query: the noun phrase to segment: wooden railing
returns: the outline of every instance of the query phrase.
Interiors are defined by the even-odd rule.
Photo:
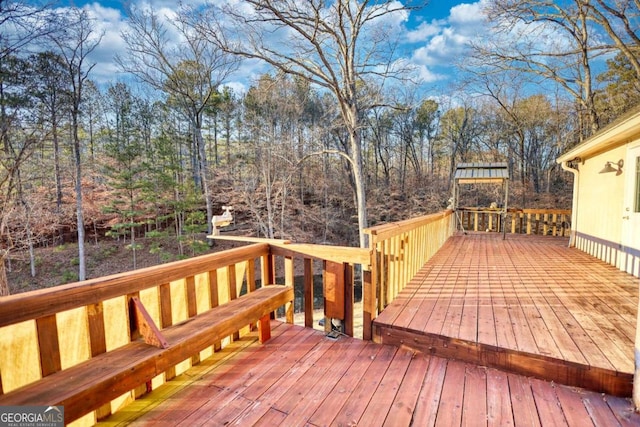
[[[364,336],[369,338],[367,326],[398,294],[420,269],[442,246],[455,230],[455,219],[451,210],[439,213],[399,222],[372,227],[367,230],[371,252],[370,286],[368,289],[366,280],[363,291],[364,321],[365,331]]]
[[[560,236],[568,237],[571,229],[571,210],[545,209],[508,209],[506,217],[506,232],[516,234],[526,234]],[[502,215],[498,209],[482,208],[461,208],[456,211],[458,226],[466,231],[480,231],[491,232],[502,231]]]
[[[371,339],[373,321],[456,230],[458,220],[452,210],[366,229],[370,246],[366,249],[291,243],[287,241],[266,240],[243,247],[190,259],[106,277],[0,298],[0,395],[101,354],[128,344],[132,340],[129,309],[133,297],[140,299],[159,328],[169,327],[254,290],[262,284],[281,283],[293,287],[295,276],[302,272],[304,287],[302,298],[305,327],[314,326],[314,276],[322,272],[325,325],[327,331],[331,330],[332,319],[340,320],[342,332],[354,336],[354,318],[361,315],[363,323],[362,338]],[[248,327],[192,357],[153,379],[152,384],[131,391],[92,414],[84,424],[90,423],[114,411],[149,390],[169,380],[249,331]],[[540,230],[544,233],[567,233],[561,224],[570,214],[566,211],[540,211],[525,210],[512,212],[511,229],[530,233]],[[354,277],[362,275],[362,312],[356,313],[354,307]],[[294,322],[294,309],[288,305],[280,315],[288,322]],[[481,215],[472,215],[477,224]]]
[[[91,280],[0,298],[0,394],[9,392],[39,379],[130,343],[132,339],[130,325],[130,300],[136,297],[142,302],[158,327],[163,328],[174,325],[255,289],[257,270],[262,283],[273,283],[272,259],[267,244],[257,244],[200,257]],[[82,424],[92,424],[96,418],[105,416],[129,401],[183,372],[230,341],[230,337],[197,354],[153,379],[150,385],[134,390],[78,421]],[[248,327],[237,333],[238,337],[248,332]],[[292,310],[287,309],[287,318],[293,318]]]
[[[293,286],[296,263],[300,262],[304,271],[304,324],[310,327],[313,323],[313,290],[314,260],[321,260],[324,285],[325,312],[328,317],[341,320],[342,333],[353,335],[354,304],[353,299],[354,265],[368,266],[370,257],[367,249],[322,246],[270,241],[176,262],[100,278],[0,298],[0,396],[45,377],[126,345],[134,340],[130,307],[134,298],[140,301],[160,330],[170,327],[252,291],[263,284],[282,283]],[[180,374],[249,331],[248,325],[239,331],[155,377],[152,382],[129,392],[75,422],[80,425],[90,425],[143,394]],[[294,322],[293,304],[288,304],[280,315],[290,323]]]

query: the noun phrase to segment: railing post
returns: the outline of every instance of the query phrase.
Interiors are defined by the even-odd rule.
[[[288,256],[284,258],[285,270],[285,286],[293,288],[294,286],[294,274],[293,257]],[[290,324],[294,323],[294,302],[290,302],[285,305],[285,310],[286,322]]]
[[[324,301],[324,312],[326,317],[330,319],[337,319],[344,320],[345,294],[345,289],[346,285],[344,279],[345,276],[343,264],[324,260],[323,279]]]
[[[378,258],[377,243],[373,233],[369,233],[369,239],[370,257],[369,266],[362,265],[362,269],[363,315],[363,340],[372,340],[373,336],[373,322],[377,314],[377,308],[376,293],[379,285],[378,276]]]
[[[313,328],[314,295],[314,291],[313,286],[314,286],[313,267],[312,258],[304,258],[304,276],[303,280],[304,286],[304,301],[305,323],[305,327]]]
[[[343,263],[344,271],[344,326],[344,333],[349,336],[353,337],[354,333],[354,266],[348,263]]]
[[[363,340],[372,340],[373,336],[372,328],[374,319],[376,318],[377,309],[376,304],[376,284],[373,278],[376,278],[375,264],[370,266],[371,270],[363,270]],[[372,259],[376,256],[372,255]]]

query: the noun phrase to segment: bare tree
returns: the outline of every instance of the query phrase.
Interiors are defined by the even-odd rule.
[[[631,66],[635,73],[637,79],[640,83],[640,1],[636,0],[621,0],[611,1],[597,0],[594,2],[585,2],[590,12],[590,19],[599,25],[611,39],[615,48],[619,49]]]
[[[191,126],[198,158],[196,175],[199,179],[206,203],[208,229],[211,234],[211,222],[213,211],[206,148],[202,133],[204,115],[207,108],[211,106],[217,96],[220,85],[237,67],[237,59],[201,38],[180,18],[174,21],[172,29],[178,31],[179,43],[172,42],[161,16],[152,10],[133,10],[128,12],[130,29],[122,34],[128,49],[128,56],[116,58],[122,69],[133,74],[149,85],[167,94],[170,100],[186,118]]]
[[[596,43],[597,38],[591,25],[589,0],[574,0],[561,4],[547,0],[519,1],[497,0],[490,3],[486,10],[488,18],[494,25],[495,31],[485,40],[474,44],[476,63],[484,64],[488,72],[503,71],[514,71],[531,75],[533,80],[554,81],[566,91],[574,100],[578,109],[580,133],[578,139],[583,139],[599,129],[598,113],[595,104],[594,76],[592,64],[594,58],[608,51]]]
[[[79,268],[78,276],[79,280],[86,280],[85,233],[82,187],[82,166],[81,143],[79,133],[79,122],[83,97],[83,87],[89,75],[95,64],[87,64],[87,57],[96,49],[102,38],[102,34],[96,34],[93,28],[93,23],[85,10],[73,8],[69,14],[61,18],[61,32],[51,37],[52,42],[56,45],[66,67],[71,87],[71,125],[75,170],[75,187]]]
[[[9,218],[17,203],[17,184],[20,167],[30,154],[37,140],[33,135],[33,130],[22,123],[23,114],[22,110],[28,103],[28,94],[23,85],[23,80],[26,73],[26,66],[20,58],[33,42],[55,31],[56,26],[47,6],[38,7],[8,0],[0,0],[0,192],[0,237],[4,243],[0,255],[0,296],[9,294],[5,263],[11,248],[11,238],[9,234]]]
[[[63,197],[60,158],[60,129],[63,118],[68,117],[68,112],[70,93],[70,85],[68,72],[61,57],[51,52],[42,52],[29,57],[36,74],[32,91],[40,103],[43,110],[43,120],[49,123],[53,148],[53,164],[56,198],[56,210],[60,213]]]
[[[358,219],[360,247],[367,247],[366,236],[363,231],[367,226],[367,215],[365,185],[361,140],[362,112],[379,100],[366,100],[363,96],[369,83],[380,85],[387,78],[401,75],[407,70],[398,68],[395,59],[397,38],[393,32],[392,20],[404,17],[408,8],[400,3],[389,1],[382,2],[338,0],[330,2],[322,0],[304,1],[250,0],[220,7],[211,6],[202,14],[192,14],[193,25],[206,37],[225,51],[248,59],[264,61],[278,70],[304,78],[332,94],[337,102],[341,124],[348,140],[347,149],[335,152],[348,161],[352,170]]]
[[[439,142],[449,154],[449,164],[448,173],[449,181],[453,183],[453,177],[457,163],[463,163],[477,161],[481,153],[478,147],[478,141],[484,130],[482,121],[478,109],[471,104],[450,108],[443,113],[440,122],[440,127],[438,136]]]
[[[264,75],[248,90],[244,103],[244,125],[247,129],[249,138],[245,150],[251,153],[247,159],[247,165],[250,169],[252,178],[245,180],[244,197],[261,232],[268,238],[275,238],[278,232],[280,238],[287,238],[287,227],[292,219],[287,213],[290,203],[295,195],[292,182],[298,160],[304,157],[304,153],[298,153],[295,146],[299,131],[302,127],[304,103],[296,89],[296,82],[279,72],[277,76]]]
[[[13,55],[25,49],[33,42],[57,31],[58,27],[55,19],[55,15],[50,12],[49,8],[50,4],[46,4],[38,6],[22,1],[0,0],[0,62],[5,60],[6,57]]]
[[[9,285],[6,273],[6,260],[13,245],[11,236],[9,234],[10,225],[9,223],[12,212],[21,201],[18,195],[20,168],[32,152],[36,139],[18,123],[13,123],[9,131],[3,133],[1,137],[2,150],[0,150],[0,189],[2,193],[0,200],[0,235],[3,241],[3,247],[0,253],[0,297],[9,295]],[[3,115],[2,120],[14,120],[16,116],[8,115],[3,107]],[[4,99],[0,95],[0,102],[4,103]]]

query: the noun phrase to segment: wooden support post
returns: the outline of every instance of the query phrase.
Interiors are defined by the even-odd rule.
[[[187,309],[187,314],[189,318],[191,318],[197,315],[197,298],[196,291],[195,276],[187,276],[186,279],[186,287]],[[201,362],[199,353],[192,356],[191,361],[192,366]]]
[[[285,286],[289,287],[293,289],[294,287],[294,262],[291,256],[284,257],[285,279]],[[293,324],[294,322],[294,302],[292,301],[285,304],[285,313],[286,323]]]
[[[255,259],[250,259],[246,261],[246,293],[250,293],[256,290],[255,267]],[[255,330],[256,324],[250,324],[250,330]]]
[[[229,301],[235,300],[238,296],[237,288],[236,265],[232,263],[232,265],[227,266],[226,270],[227,274],[228,287],[229,297]],[[233,337],[233,341],[237,341],[240,337],[240,333],[239,332],[234,332]]]
[[[255,259],[251,259],[246,261],[246,267],[247,293],[250,293],[256,290],[255,264]]]
[[[313,328],[314,295],[314,291],[313,287],[314,283],[313,272],[313,262],[311,258],[304,258],[304,301],[305,323],[305,327]]]
[[[275,267],[274,256],[270,254],[261,256],[261,286],[263,286],[275,283]]]
[[[258,322],[259,336],[259,340],[262,345],[271,338],[271,332],[270,325],[271,319],[269,313],[261,318]]]
[[[324,261],[324,306],[325,316],[329,318],[344,320],[344,304],[345,296],[344,291],[345,287],[344,280],[344,268],[343,264],[329,261]]]
[[[354,266],[344,262],[344,283],[345,287],[344,290],[345,294],[344,301],[344,333],[349,336],[353,337],[354,333]]]
[[[87,313],[89,329],[89,336],[91,348],[91,356],[94,357],[106,352],[106,335],[104,318],[103,303],[99,302],[87,306]],[[111,415],[111,404],[109,403],[104,405],[96,410],[96,418],[99,420]]]
[[[209,291],[210,303],[210,307],[213,308],[217,307],[219,304],[218,278],[217,274],[217,270],[212,270],[208,272]],[[214,351],[220,351],[222,347],[221,345],[221,341],[217,341],[214,345]]]
[[[165,328],[173,324],[173,315],[171,301],[171,287],[170,283],[164,283],[159,286],[159,291],[160,319],[160,327]],[[176,371],[174,366],[165,371],[165,380],[167,381],[174,378],[176,375]],[[216,297],[217,299],[217,292]]]
[[[46,316],[36,319],[36,325],[40,355],[41,372],[43,377],[50,375],[61,370],[61,361],[57,325],[56,314]]]
[[[376,284],[373,280],[376,275],[376,264],[371,266],[371,271],[363,271],[363,340],[372,340],[373,333],[372,329],[373,325],[372,324],[377,315],[376,292]],[[375,253],[371,257],[376,256]]]

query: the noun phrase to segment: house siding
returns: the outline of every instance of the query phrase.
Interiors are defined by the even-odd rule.
[[[622,218],[624,214],[624,195],[626,174],[634,172],[630,168],[624,167],[621,175],[614,173],[600,173],[607,161],[616,162],[621,159],[626,160],[628,146],[640,144],[640,140],[635,140],[631,142],[583,159],[579,166],[579,181],[577,192],[573,198],[578,197],[576,218],[573,226],[575,231],[575,247],[588,253],[593,256],[632,274],[636,276],[640,276],[640,249],[625,247],[622,243]]]

